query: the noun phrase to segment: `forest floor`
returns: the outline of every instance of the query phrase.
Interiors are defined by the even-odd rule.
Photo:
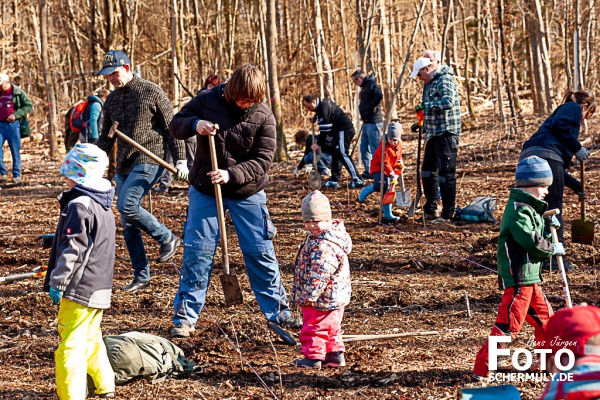
[[[347,366],[339,369],[309,370],[294,368],[290,361],[301,356],[299,347],[286,346],[268,329],[250,289],[232,224],[228,223],[229,248],[232,268],[239,275],[245,298],[244,305],[226,308],[218,278],[211,281],[207,304],[190,339],[173,339],[200,368],[195,374],[153,385],[141,380],[117,388],[117,399],[332,399],[455,399],[460,388],[474,385],[470,378],[474,358],[494,323],[502,292],[498,290],[495,270],[498,223],[470,224],[466,223],[420,224],[407,216],[407,208],[394,207],[402,221],[392,226],[377,225],[377,196],[372,195],[363,206],[356,201],[358,189],[324,190],[331,200],[334,217],[343,219],[354,243],[350,261],[352,280],[352,298],[342,324],[344,334],[378,334],[437,331],[438,335],[346,343]],[[57,309],[42,290],[41,279],[0,284],[0,399],[54,398],[55,394],[53,354],[59,342],[57,331]],[[5,184],[0,191],[0,276],[25,272],[48,262],[49,250],[41,248],[37,235],[53,233],[59,216],[56,196],[67,187],[58,172],[60,161],[50,159],[40,143],[26,142],[23,149],[24,176],[22,185]],[[182,249],[170,265],[152,265],[153,278],[151,287],[131,294],[119,289],[131,281],[131,269],[119,222],[112,308],[105,312],[102,326],[104,335],[138,331],[170,338],[172,302],[177,289]],[[464,133],[459,151],[457,204],[463,207],[478,195],[497,196],[499,205],[495,215],[500,220],[512,183],[520,144],[498,141],[486,129]],[[308,191],[308,178],[292,176],[296,161],[277,163],[271,172],[271,183],[266,190],[271,217],[278,231],[274,241],[286,291],[291,292],[295,257],[305,233],[298,206]],[[599,248],[570,243],[570,220],[579,218],[577,195],[567,192],[565,199],[565,245],[570,261],[577,268],[568,275],[573,301],[600,304],[598,273]],[[165,194],[152,196],[153,213],[180,237],[187,203],[187,188],[180,184]],[[586,137],[587,148],[593,148],[587,178],[589,190],[588,219],[597,222],[600,215],[598,198],[600,177],[596,138]],[[417,140],[412,134],[404,138],[407,187],[415,194],[415,166]],[[545,273],[543,287],[555,310],[564,306],[560,277]],[[536,399],[542,392],[543,383],[516,383],[523,399]],[[512,348],[525,347],[533,337],[533,330],[527,324]],[[149,258],[158,256],[159,246],[146,236]],[[464,294],[468,295],[472,316],[468,318]],[[243,362],[234,347],[239,346]]]

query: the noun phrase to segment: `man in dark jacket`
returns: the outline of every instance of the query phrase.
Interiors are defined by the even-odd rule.
[[[32,102],[24,91],[19,87],[10,83],[8,75],[4,73],[0,73],[0,183],[7,182],[7,170],[2,159],[4,154],[2,148],[5,141],[7,140],[13,161],[12,170],[13,183],[18,184],[21,182],[21,159],[20,155],[21,143],[21,134],[22,124],[28,124],[24,127],[29,133],[29,128],[26,115],[32,111]]]
[[[176,161],[177,179],[187,180],[188,170],[183,143],[169,136],[169,124],[172,118],[172,106],[165,94],[156,84],[139,78],[132,73],[129,59],[126,54],[120,51],[113,50],[106,53],[99,75],[106,75],[115,90],[108,95],[104,108],[104,123],[97,145],[108,154],[112,149],[117,137],[108,138],[113,122],[119,122],[118,130],[156,155],[162,155],[164,147],[168,146]],[[156,261],[164,264],[173,257],[181,241],[169,229],[141,206],[141,199],[160,178],[164,168],[152,159],[125,141],[119,139],[115,180],[118,195],[117,206],[121,216],[124,237],[134,271],[133,281],[124,290],[132,291],[144,288],[150,285],[150,267],[142,237],[142,230],[148,234],[161,245],[160,254]]]
[[[318,122],[320,133],[317,139],[317,143],[311,146],[313,150],[318,151],[325,145],[328,136],[333,139],[331,178],[324,185],[325,188],[339,188],[340,186],[338,182],[340,177],[342,165],[346,168],[351,177],[351,182],[347,185],[351,188],[359,188],[364,186],[364,181],[358,176],[358,172],[354,163],[350,156],[349,150],[350,144],[355,133],[351,120],[339,106],[329,99],[320,99],[311,93],[303,97],[303,105],[306,110],[315,112],[312,122]]]
[[[360,145],[360,151],[364,169],[363,178],[367,179],[371,179],[370,168],[371,160],[379,144],[383,121],[381,106],[383,95],[375,80],[375,75],[373,74],[366,76],[365,72],[361,70],[357,70],[350,76],[355,85],[361,87],[360,98],[359,111],[363,124]]]
[[[220,185],[224,210],[228,210],[236,231],[251,286],[261,310],[269,322],[297,329],[302,325],[291,316],[272,240],[276,231],[269,215],[264,189],[269,182],[268,171],[272,165],[276,143],[276,124],[272,112],[264,102],[266,87],[264,77],[257,67],[247,64],[239,67],[227,83],[218,85],[209,91],[201,91],[173,117],[170,127],[171,134],[181,140],[197,136],[197,149],[190,175],[189,204],[186,225],[183,261],[179,289],[174,300],[173,337],[187,337],[195,330],[194,326],[204,305],[212,271],[214,257],[219,237],[219,229],[215,185]],[[214,135],[217,170],[213,170],[208,135]]]

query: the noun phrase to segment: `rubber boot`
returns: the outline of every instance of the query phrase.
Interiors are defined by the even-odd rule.
[[[373,186],[374,185],[369,185],[362,188],[360,195],[359,193],[358,200],[359,202],[364,203],[366,200],[369,194],[373,193],[375,190]]]
[[[392,204],[384,204],[386,205],[382,205],[383,217],[387,220],[391,222],[397,222],[400,218],[392,214]]]

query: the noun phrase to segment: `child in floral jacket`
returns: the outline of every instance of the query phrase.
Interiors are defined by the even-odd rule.
[[[398,122],[393,122],[389,124],[385,140],[381,142],[374,155],[371,161],[370,172],[374,179],[374,184],[364,187],[358,197],[359,202],[365,202],[369,194],[380,191],[382,175],[381,170],[383,148],[385,144],[384,169],[383,173],[384,185],[383,192],[387,192],[391,182],[396,183],[397,176],[402,174],[404,164],[402,160],[402,145],[401,141],[402,125]],[[384,218],[390,222],[396,222],[400,219],[392,213],[392,204],[383,204],[382,209]]]
[[[344,347],[341,336],[341,325],[345,306],[350,302],[351,288],[348,256],[352,248],[352,242],[341,220],[332,220],[331,208],[327,197],[317,190],[305,197],[302,202],[302,218],[308,233],[297,256],[292,299],[302,307],[303,326],[299,336],[305,358],[292,361],[295,366],[308,368],[337,367],[345,366]]]

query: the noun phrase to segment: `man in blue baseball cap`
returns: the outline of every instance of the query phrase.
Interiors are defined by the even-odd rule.
[[[96,144],[108,154],[113,147],[116,137],[107,138],[113,122],[117,121],[121,132],[156,155],[164,155],[164,148],[169,149],[176,163],[177,179],[187,180],[188,170],[183,141],[174,139],[169,132],[169,125],[173,115],[171,103],[164,92],[158,85],[132,74],[130,58],[123,52],[118,50],[111,50],[105,54],[101,70],[97,74],[104,75],[115,88],[106,99],[104,109],[104,122],[101,134]],[[164,169],[152,159],[123,140],[118,139],[117,164],[115,179],[118,196],[117,207],[121,217],[125,242],[129,253],[134,273],[132,282],[124,288],[128,291],[134,291],[148,287],[150,283],[150,267],[142,237],[143,230],[160,244],[160,253],[156,261],[162,263],[169,261],[174,255],[181,241],[163,224],[141,206],[141,200],[158,180]]]

